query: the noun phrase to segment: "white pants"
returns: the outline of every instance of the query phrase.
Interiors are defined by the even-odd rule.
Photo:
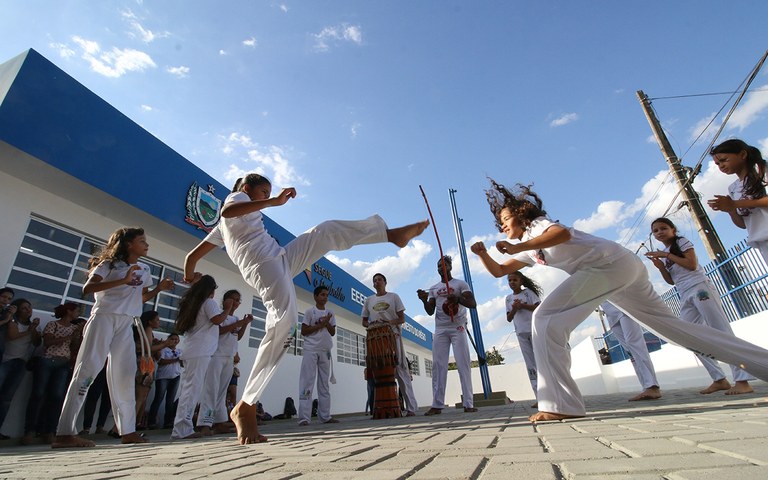
[[[226,394],[233,374],[234,362],[233,356],[212,356],[205,377],[197,422],[197,426],[211,426],[215,423],[220,423],[227,422],[229,418],[226,407]]]
[[[437,327],[433,335],[433,369],[432,373],[433,399],[432,407],[439,409],[445,408],[445,393],[450,346],[453,346],[453,351],[462,390],[463,406],[467,408],[473,408],[473,395],[471,378],[469,345],[465,326],[457,326],[455,327]]]
[[[322,423],[330,420],[331,397],[330,395],[329,380],[331,365],[331,351],[321,351],[317,352],[304,350],[301,365],[299,385],[300,390],[298,416],[299,422],[305,421],[310,423],[313,398],[313,388],[316,379],[317,381],[318,403],[317,417]]]
[[[132,330],[133,316],[103,313],[96,313],[90,317],[85,326],[82,344],[79,350],[73,375],[63,405],[57,430],[57,435],[76,435],[78,431],[76,421],[92,381],[104,367],[105,360],[109,359],[106,373],[112,409],[118,431],[122,436],[135,432],[135,394],[136,354]]]
[[[620,315],[615,321],[611,320],[610,329],[618,342],[631,356],[631,362],[637,377],[643,389],[659,386],[654,367],[646,344],[642,327],[632,319],[625,315]]]
[[[761,241],[759,242],[753,242],[752,248],[754,248],[758,250],[762,256],[767,265],[768,263],[768,241]]]
[[[691,323],[707,325],[727,334],[733,335],[732,329],[724,313],[718,293],[712,284],[708,282],[703,282],[688,289],[684,292],[680,292],[681,302],[680,318]],[[697,353],[696,355],[703,365],[712,379],[716,381],[724,379],[726,376],[716,359]],[[735,381],[742,381],[755,380],[752,376],[738,367],[731,365],[732,374]]]
[[[594,267],[588,267],[574,273],[546,297],[533,313],[533,333],[534,351],[538,367],[538,395],[540,411],[574,415],[585,415],[585,409],[582,397],[576,383],[570,373],[571,358],[566,346],[570,333],[581,323],[606,299],[659,335],[694,351],[717,358],[728,363],[743,365],[744,369],[764,380],[768,380],[768,351],[731,335],[716,330],[708,326],[688,323],[677,318],[653,289],[643,262],[630,252],[610,264]]]
[[[255,289],[268,311],[265,335],[259,347],[255,362],[245,385],[242,400],[249,405],[254,405],[274,373],[277,365],[285,352],[284,345],[298,319],[296,295],[293,278],[329,251],[350,249],[354,245],[387,242],[387,226],[381,217],[375,215],[364,220],[356,221],[326,221],[299,236],[284,246],[285,255],[260,263],[248,272],[241,272],[246,282]]]
[[[208,356],[203,357],[183,358],[184,366],[180,381],[180,389],[176,414],[171,437],[177,439],[184,438],[194,433],[194,429],[192,421],[194,415],[194,411],[201,398],[207,371],[212,357]],[[199,423],[201,418],[211,415],[213,412],[203,412],[202,405],[198,415],[198,426],[203,426]]]
[[[521,333],[516,333],[519,345],[526,367],[530,383],[535,396],[537,395],[537,370],[535,357],[533,349],[532,332],[519,332]]]
[[[408,363],[405,352],[401,335],[397,335],[396,342],[398,363],[395,374],[400,391],[404,398],[407,412],[411,412],[415,413],[418,408],[416,399],[412,384],[411,375],[410,371],[408,367]]]

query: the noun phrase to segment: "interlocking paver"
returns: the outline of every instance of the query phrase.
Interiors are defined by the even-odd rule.
[[[6,441],[0,449],[0,479],[73,479],[84,480],[110,478],[190,480],[200,478],[279,480],[346,479],[455,479],[490,480],[516,478],[557,480],[566,479],[695,479],[742,480],[768,477],[768,384],[755,382],[756,394],[741,397],[701,396],[694,390],[665,390],[662,400],[638,404],[626,402],[626,394],[587,397],[588,418],[534,425],[526,421],[531,409],[519,404],[482,408],[475,414],[464,414],[462,410],[447,409],[438,417],[419,416],[399,419],[373,421],[367,416],[344,416],[340,424],[299,427],[292,421],[273,421],[261,428],[271,441],[265,444],[237,446],[233,437],[212,437],[191,441],[168,441],[168,431],[149,431],[150,445],[120,445],[117,440],[94,437],[99,445],[95,449],[55,451],[44,445],[15,446]]]

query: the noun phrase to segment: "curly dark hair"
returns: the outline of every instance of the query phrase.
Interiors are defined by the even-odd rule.
[[[515,271],[507,275],[508,278],[512,276],[517,276],[521,279],[521,283],[526,289],[530,290],[540,297],[544,294],[540,285],[532,279],[519,271]]]
[[[515,189],[517,192],[511,190],[489,177],[491,188],[485,191],[490,210],[494,217],[497,229],[501,232],[503,231],[500,219],[501,211],[506,208],[519,220],[523,227],[527,229],[536,218],[546,215],[541,198],[531,188],[532,185],[515,184]]]

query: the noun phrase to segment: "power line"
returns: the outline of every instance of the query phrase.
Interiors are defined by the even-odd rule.
[[[732,95],[740,92],[738,90],[731,92],[716,92],[708,93],[692,94],[682,95],[668,96],[664,96],[649,98],[650,101],[660,100],[673,99],[690,98],[710,96],[728,95]],[[754,93],[764,92],[768,92],[768,88],[761,88],[751,91]]]

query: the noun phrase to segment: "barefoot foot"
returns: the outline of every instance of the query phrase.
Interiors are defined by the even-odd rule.
[[[199,428],[199,433],[204,437],[210,436],[214,435],[212,430],[209,426],[203,426]]]
[[[237,431],[238,442],[242,445],[253,443],[259,443],[266,442],[267,438],[258,433],[257,416],[257,409],[256,405],[250,405],[241,400],[231,411],[230,417],[234,424]]]
[[[725,390],[730,390],[731,386],[727,379],[724,378],[719,380],[714,381],[711,385],[704,389],[699,392],[701,394],[710,394],[718,391]]]
[[[121,444],[141,444],[150,442],[145,437],[140,434],[133,432],[128,434],[122,435],[121,440]]]
[[[657,386],[653,386],[646,389],[639,394],[629,399],[628,401],[640,401],[655,400],[661,398],[662,396],[660,388]]]
[[[429,220],[426,220],[401,227],[387,230],[387,240],[401,248],[405,247],[411,239],[421,234],[429,225]]]
[[[90,448],[95,447],[95,443],[89,440],[81,438],[77,436],[73,435],[57,435],[54,439],[51,445],[52,449],[63,448]]]
[[[214,435],[226,434],[230,434],[235,433],[234,428],[231,422],[224,422],[218,423],[213,425],[212,431]]]
[[[533,422],[556,421],[573,418],[583,418],[585,415],[572,415],[562,414],[550,412],[543,412],[541,411],[534,414],[529,417],[529,421]]]
[[[734,386],[726,391],[724,395],[735,395],[753,393],[754,391],[750,385],[748,381],[736,381]]]

